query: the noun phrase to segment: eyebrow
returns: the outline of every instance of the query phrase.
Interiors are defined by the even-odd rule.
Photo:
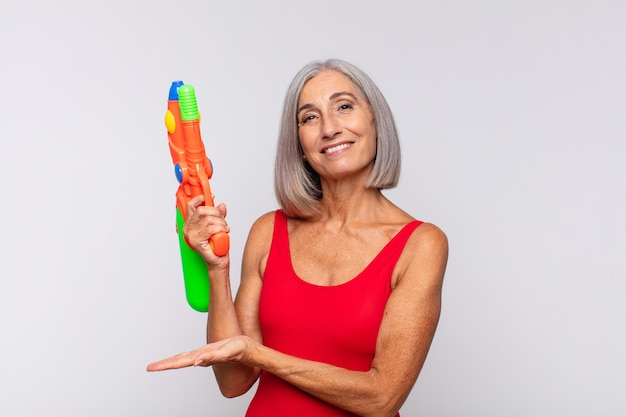
[[[332,94],[329,98],[329,100],[334,100],[342,96],[348,96],[358,102],[359,101],[358,97],[354,94],[350,92],[344,91],[340,91],[342,92],[337,92]],[[307,110],[314,107],[312,104],[305,104],[303,105],[297,109],[297,113],[295,114],[299,115],[302,111]]]

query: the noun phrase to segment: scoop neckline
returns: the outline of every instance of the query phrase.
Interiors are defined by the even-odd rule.
[[[348,285],[353,282],[357,281],[363,274],[369,270],[372,266],[382,255],[393,242],[398,239],[402,232],[411,225],[420,221],[416,220],[412,220],[401,227],[395,235],[391,238],[368,264],[356,275],[343,283],[332,285],[321,285],[312,283],[302,278],[295,270],[292,259],[289,235],[288,223],[285,217],[285,224],[287,240],[287,253],[289,261],[289,266],[293,276],[298,281],[314,288],[327,289],[340,288]]]

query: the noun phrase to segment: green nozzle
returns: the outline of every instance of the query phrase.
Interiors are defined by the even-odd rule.
[[[190,85],[187,84],[180,87],[178,91],[179,99],[179,105],[181,113],[181,119],[185,121],[199,120],[199,115],[195,92],[194,88]]]

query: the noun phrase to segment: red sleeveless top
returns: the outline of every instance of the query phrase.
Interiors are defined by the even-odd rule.
[[[396,263],[410,235],[422,222],[413,221],[404,226],[386,245],[363,271],[351,280],[343,284],[334,286],[318,286],[302,280],[295,273],[291,261],[286,217],[282,211],[278,210],[275,217],[274,232],[269,256],[264,275],[259,307],[259,315],[264,345],[283,353],[356,371],[369,371],[374,356],[377,337],[385,306],[391,291],[391,276]],[[268,372],[262,371],[256,393],[248,409],[246,417],[345,417],[353,414],[323,402]]]

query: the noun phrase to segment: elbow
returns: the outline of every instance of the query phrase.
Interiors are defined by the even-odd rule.
[[[364,395],[359,402],[354,408],[350,407],[349,410],[361,417],[393,417],[398,413],[399,408],[393,398],[393,395],[387,392],[382,387],[374,392],[370,392],[369,395]]]
[[[240,396],[248,392],[250,388],[254,385],[254,380],[252,383],[240,384],[231,384],[221,383],[218,379],[218,386],[221,394],[226,398],[232,399]]]
[[[247,393],[250,388],[250,386],[244,387],[235,387],[237,386],[229,387],[225,387],[219,386],[220,392],[225,398],[229,398],[230,399],[238,397],[246,393]]]
[[[248,392],[255,383],[258,378],[259,374],[258,372],[250,372],[250,369],[243,369],[248,372],[241,372],[242,369],[230,368],[222,369],[224,368],[214,366],[213,369],[220,392],[225,398],[234,398],[242,395]]]
[[[238,397],[244,394],[247,391],[245,391],[225,390],[220,388],[220,391],[222,395],[226,398],[230,399]]]
[[[364,417],[392,417],[396,416],[405,400],[408,396],[408,393],[404,387],[397,384],[391,383],[391,381],[383,381],[379,379],[374,385],[376,388],[371,394],[367,406],[367,412],[361,415]]]
[[[400,406],[394,395],[387,393],[381,393],[372,401],[371,408],[363,417],[394,417],[398,413]]]

